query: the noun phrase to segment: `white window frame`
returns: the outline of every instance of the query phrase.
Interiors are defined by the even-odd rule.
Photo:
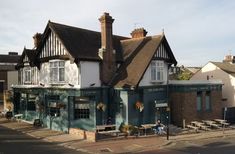
[[[65,61],[63,60],[51,60],[53,61],[49,61],[50,78],[50,83],[53,84],[61,84],[65,83]],[[55,73],[53,77],[52,70],[53,68],[55,72],[53,73]],[[61,74],[60,70],[62,70],[63,68],[63,74]],[[62,81],[60,75],[63,75],[63,79]],[[63,64],[63,66],[60,66],[61,61]]]
[[[31,83],[32,82],[32,78],[31,75],[32,75],[31,72],[32,74],[31,69],[30,67],[25,67],[23,72],[24,80],[23,79],[24,83]]]
[[[152,60],[150,64],[150,78],[151,82],[163,82],[164,80],[164,61],[162,61]]]

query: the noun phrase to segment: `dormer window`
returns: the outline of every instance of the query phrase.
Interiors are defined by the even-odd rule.
[[[150,67],[151,65],[151,81],[154,82],[163,82],[163,78],[164,66],[164,62],[162,61],[158,61],[154,60],[152,61]]]
[[[51,83],[63,83],[65,80],[65,61],[57,60],[56,61],[52,61],[48,62],[50,63],[50,79]]]

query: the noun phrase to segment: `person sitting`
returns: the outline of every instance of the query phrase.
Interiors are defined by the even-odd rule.
[[[109,116],[106,122],[107,125],[111,125],[112,123],[112,118],[110,117]]]
[[[157,120],[156,125],[154,130],[155,132],[155,134],[159,134],[160,135],[164,134],[164,129],[163,131],[164,127],[164,126],[165,125],[161,124],[160,120]]]

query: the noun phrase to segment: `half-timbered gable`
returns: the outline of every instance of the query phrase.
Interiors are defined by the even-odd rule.
[[[64,57],[68,55],[68,54],[64,46],[56,35],[53,31],[50,31],[43,44],[39,55],[39,58],[43,59],[46,58],[52,59],[57,58]]]
[[[154,55],[153,59],[170,59],[170,58],[164,44],[162,43],[161,43],[158,48],[155,54]]]

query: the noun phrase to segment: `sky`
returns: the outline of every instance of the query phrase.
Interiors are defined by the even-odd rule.
[[[229,0],[146,0],[142,1],[134,0],[49,0],[0,0],[0,54],[6,54],[9,52],[15,52],[22,53],[24,46],[27,48],[33,48],[33,40],[32,36],[37,32],[43,32],[49,20],[60,23],[73,26],[98,31],[100,31],[100,24],[98,19],[104,12],[108,12],[115,20],[113,24],[113,33],[117,35],[126,36],[130,37],[131,31],[136,28],[145,28],[148,32],[148,36],[160,34],[163,29],[169,44],[175,56],[179,66],[203,66],[209,61],[222,61],[225,55],[231,54],[235,56],[235,1]]]

